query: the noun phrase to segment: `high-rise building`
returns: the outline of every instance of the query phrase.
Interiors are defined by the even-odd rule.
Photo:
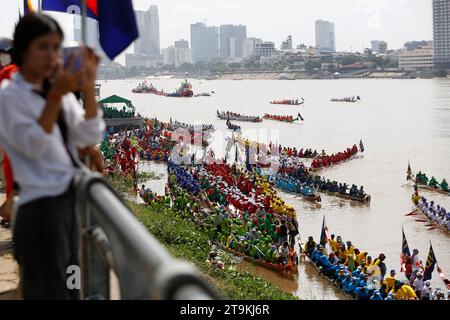
[[[292,42],[292,37],[290,34],[287,39],[288,40],[283,41],[281,46],[281,50],[284,51],[291,51],[293,49]]]
[[[450,0],[433,0],[433,22],[434,44],[434,52],[435,66],[437,70],[450,70]]]
[[[398,63],[399,63],[398,68],[403,71],[429,71],[433,70],[434,66],[433,51],[433,46],[424,46],[410,51],[405,51],[400,53]]]
[[[327,21],[321,20],[317,20],[315,23],[316,48],[321,51],[335,52],[336,49],[335,44],[335,34],[334,23]]]
[[[190,48],[176,48],[176,66],[179,66],[185,63],[192,64],[193,62],[193,50]]]
[[[276,50],[275,51],[275,46],[274,42],[264,42],[260,43],[257,43],[255,46],[255,56],[258,57],[266,57],[270,56],[274,54]]]
[[[203,61],[207,62],[218,58],[219,52],[218,28],[213,26],[208,27],[203,23],[198,23],[190,25],[191,33],[191,47],[193,50],[193,58],[194,62]]]
[[[264,42],[260,39],[254,38],[246,38],[245,40],[244,38],[243,53],[243,58],[249,58],[253,56],[255,56],[255,52],[256,44]]]
[[[177,41],[176,40],[174,44],[175,48],[179,49],[182,48],[189,48],[189,41],[182,39],[181,39]]]
[[[232,57],[231,54],[234,54],[234,57],[243,57],[243,49],[244,41],[247,33],[245,25],[220,25],[220,58],[228,58]],[[230,50],[230,44],[235,45],[235,50]],[[230,42],[229,39],[234,38],[235,40]]]
[[[373,40],[375,41],[371,41],[372,52],[375,54],[387,54],[388,46],[387,42],[378,40]]]
[[[139,33],[139,38],[135,41],[134,46],[134,52],[137,54],[160,55],[160,43],[159,22],[158,7],[153,5],[146,11],[135,11],[136,19],[138,27]]]
[[[166,65],[175,65],[176,63],[176,49],[174,46],[170,46],[167,48],[162,49],[163,63]]]

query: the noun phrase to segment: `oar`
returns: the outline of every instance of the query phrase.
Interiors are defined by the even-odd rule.
[[[424,223],[429,221],[427,220],[415,219],[416,222],[423,222]]]
[[[418,209],[417,211],[417,209],[407,214],[405,214],[405,216],[409,216],[412,215],[417,214]]]
[[[433,230],[439,227],[435,226],[433,227],[432,227],[426,230],[429,231]]]

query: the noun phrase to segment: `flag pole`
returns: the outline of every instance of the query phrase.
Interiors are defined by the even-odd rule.
[[[83,44],[86,44],[87,42],[87,4],[86,6],[87,0],[82,0],[82,15],[81,19],[82,35],[82,40]]]

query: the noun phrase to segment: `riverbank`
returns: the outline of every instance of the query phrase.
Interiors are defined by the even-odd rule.
[[[172,255],[178,258],[195,264],[197,268],[201,270],[206,277],[207,281],[211,283],[219,292],[225,298],[233,300],[296,300],[297,298],[293,295],[285,292],[261,278],[256,277],[247,272],[241,272],[225,266],[225,269],[219,269],[206,263],[207,258],[211,248],[206,235],[199,231],[194,223],[183,219],[170,209],[158,207],[151,208],[147,206],[138,204],[131,202],[127,202],[139,220],[147,229],[151,233],[169,250]]]
[[[333,74],[309,74],[305,72],[288,72],[278,71],[256,72],[239,72],[210,75],[198,74],[175,74],[171,75],[171,79],[177,79],[192,78],[210,80],[327,80],[350,79],[414,79],[418,78],[427,79],[437,78],[430,74],[414,74],[397,71],[366,71],[362,70],[362,71],[349,74],[341,74],[337,75]]]

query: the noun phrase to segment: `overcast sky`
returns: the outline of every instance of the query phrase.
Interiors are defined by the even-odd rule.
[[[400,49],[407,40],[432,40],[432,0],[271,0],[133,0],[134,8],[138,10],[147,10],[150,5],[157,5],[159,9],[161,48],[172,45],[175,40],[183,38],[190,40],[190,23],[205,22],[209,25],[234,24],[246,24],[248,37],[257,37],[267,41],[275,41],[277,48],[289,34],[293,36],[294,45],[303,43],[314,46],[315,38],[314,21],[320,18],[335,22],[336,46],[339,51],[361,50],[365,47],[370,47],[370,40],[386,40],[391,49]],[[18,10],[22,8],[22,0],[0,0],[0,8],[2,16],[0,23],[0,36],[10,36],[18,16]],[[67,18],[65,14],[56,14],[71,41],[73,19]],[[38,0],[31,0],[37,4]]]

